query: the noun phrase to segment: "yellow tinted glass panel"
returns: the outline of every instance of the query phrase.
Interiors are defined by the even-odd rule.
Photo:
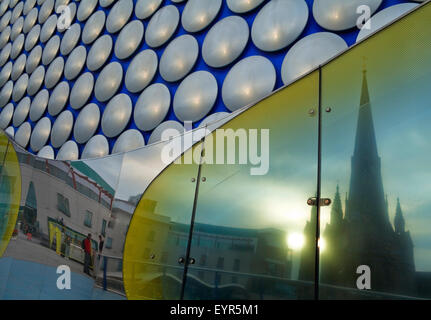
[[[314,295],[316,212],[307,203],[307,198],[315,196],[317,183],[318,91],[318,72],[314,72],[296,83],[273,94],[212,133],[205,138],[201,181],[191,246],[190,259],[195,262],[189,265],[185,287],[185,299],[312,299]]]
[[[21,191],[21,181],[20,170],[16,153],[13,146],[9,141],[5,133],[0,132],[0,257],[2,256],[14,232],[17,217],[20,205]]]
[[[333,109],[322,114],[322,196],[333,199],[333,206],[322,208],[321,224],[323,249],[321,253],[320,278],[320,298],[325,299],[344,299],[361,298],[366,299],[431,297],[431,285],[428,279],[431,268],[431,232],[429,226],[431,219],[430,181],[431,135],[430,121],[431,117],[431,5],[428,4],[363,42],[322,68],[322,110]]]
[[[127,234],[124,251],[123,276],[126,294],[129,299],[179,299],[183,280],[184,268],[184,263],[179,260],[185,258],[191,220],[193,203],[196,186],[196,179],[198,171],[198,164],[173,164],[160,174],[150,185],[142,197],[135,211]],[[138,164],[137,169],[139,170],[140,159],[138,151],[125,156],[124,165]],[[200,155],[201,145],[198,144],[184,154],[183,158],[194,152]]]

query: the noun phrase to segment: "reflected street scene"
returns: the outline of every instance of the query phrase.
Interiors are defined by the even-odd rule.
[[[56,276],[56,268],[61,265],[68,265],[76,282],[82,282],[84,286],[90,285],[87,289],[91,289],[101,263],[101,255],[105,248],[111,249],[112,238],[106,238],[114,200],[115,188],[102,178],[99,174],[83,161],[75,162],[55,161],[36,157],[23,150],[19,146],[15,147],[21,175],[21,197],[19,210],[11,238],[0,262],[5,263],[12,261],[14,266],[31,272],[31,268],[37,266],[39,277],[45,274],[48,279]],[[39,294],[43,294],[42,286],[37,293],[38,288],[32,288],[28,294],[28,298],[37,298]],[[124,242],[124,235],[120,241]]]

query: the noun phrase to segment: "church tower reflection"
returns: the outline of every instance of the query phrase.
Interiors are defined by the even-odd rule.
[[[356,288],[356,281],[359,276],[356,272],[358,266],[363,265],[369,266],[371,270],[371,290],[383,292],[410,295],[415,295],[416,290],[413,245],[409,231],[405,231],[405,223],[400,203],[398,199],[393,227],[389,219],[387,199],[385,197],[381,172],[381,160],[378,153],[371,106],[367,81],[367,71],[363,71],[362,87],[356,133],[354,151],[351,160],[350,190],[345,203],[345,213],[344,215],[338,185],[333,200],[330,215],[330,222],[325,227],[322,237],[325,241],[325,251],[321,253],[320,283],[351,288]],[[304,235],[311,244],[315,237],[314,231],[306,228]],[[308,272],[303,273],[301,278],[314,281],[314,275]],[[314,220],[313,208],[312,217],[307,225]]]

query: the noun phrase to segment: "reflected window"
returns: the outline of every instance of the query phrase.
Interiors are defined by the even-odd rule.
[[[59,193],[57,193],[57,209],[65,215],[69,217],[71,216],[70,212],[69,203],[69,199],[68,199],[61,194]]]
[[[113,229],[115,226],[115,221],[114,220],[110,220],[108,223],[108,227],[109,229]]]
[[[22,216],[24,224],[35,228],[36,230],[39,228],[36,228],[37,222],[37,203],[34,185],[32,181],[31,180],[28,190],[25,204],[26,205],[21,207]],[[1,226],[0,229],[1,231]]]
[[[105,237],[106,232],[106,228],[107,222],[104,218],[102,222],[101,234]]]
[[[92,221],[93,213],[87,210],[86,210],[85,214],[84,225],[90,228],[92,227]]]
[[[167,258],[168,254],[165,250],[163,253],[162,251],[161,261],[162,263],[166,263],[167,262]]]
[[[240,269],[240,259],[235,259],[234,261],[233,270],[235,271],[239,271]]]
[[[123,265],[123,260],[119,260],[117,266],[117,271],[120,272],[122,271]]]
[[[113,239],[110,237],[108,237],[106,241],[105,247],[108,249],[112,249],[112,245]]]
[[[221,282],[221,275],[218,273],[217,273],[215,278],[215,282],[216,284],[220,284]]]
[[[202,266],[205,266],[206,264],[207,258],[208,257],[204,254],[201,255],[200,263],[198,263]]]
[[[176,241],[176,246],[185,247],[187,247],[188,238],[187,237],[177,236]]]
[[[203,281],[204,279],[205,281],[205,272],[203,271],[199,271],[198,274],[198,278]]]
[[[147,237],[147,241],[153,242],[155,238],[155,234],[154,230],[150,230]]]
[[[219,269],[223,269],[224,267],[224,257],[219,257],[217,263],[217,268]]]
[[[150,248],[145,248],[143,252],[144,258],[145,259],[149,259],[150,255]]]
[[[35,208],[36,210],[37,206],[37,203],[35,191],[34,184],[32,180],[29,185],[28,191],[27,194],[26,201],[25,205],[28,207]]]

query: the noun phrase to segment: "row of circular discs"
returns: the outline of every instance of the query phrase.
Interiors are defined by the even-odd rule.
[[[77,10],[75,2],[68,5],[70,23],[76,16],[79,21],[87,21],[82,32],[79,23],[75,23],[67,30],[62,38],[54,34],[55,30],[63,31],[56,15],[51,12],[69,1],[45,0],[40,9],[33,7],[36,1],[27,0],[25,4],[21,1],[10,14],[4,14],[0,22],[1,66],[10,58],[16,60],[3,66],[0,76],[0,107],[6,105],[10,98],[18,104],[15,111],[11,103],[4,108],[0,116],[0,125],[4,129],[12,119],[14,127],[21,125],[14,138],[24,147],[30,142],[32,151],[43,150],[51,132],[51,145],[56,148],[65,144],[73,128],[73,114],[67,110],[61,113],[68,100],[72,109],[81,109],[74,127],[74,138],[79,143],[88,142],[81,157],[100,156],[110,151],[106,139],[100,135],[91,138],[97,130],[100,118],[99,107],[94,104],[86,104],[94,90],[96,99],[101,102],[109,101],[103,113],[101,127],[106,137],[116,137],[123,131],[129,122],[133,110],[131,100],[125,93],[114,96],[120,87],[123,79],[123,70],[120,63],[112,62],[103,68],[94,84],[94,78],[91,72],[80,74],[85,64],[90,71],[97,71],[105,64],[111,53],[113,42],[109,33],[99,37],[106,23],[106,30],[111,33],[119,32],[114,49],[115,56],[119,59],[127,59],[137,50],[144,37],[144,26],[138,19],[128,23],[133,10],[133,0],[120,0],[110,9],[107,19],[103,10],[93,12],[97,5],[97,0],[81,1]],[[183,35],[171,41],[164,51],[159,64],[156,53],[150,49],[139,52],[129,64],[124,81],[127,90],[134,93],[144,90],[135,105],[134,119],[138,128],[145,131],[152,130],[165,118],[170,106],[170,93],[165,85],[158,83],[149,86],[158,68],[163,79],[169,82],[180,81],[191,71],[199,55],[199,44],[192,35]],[[294,41],[301,33],[308,19],[308,8],[303,0],[293,1],[272,0],[261,9],[253,24],[252,40],[259,49],[269,51],[279,50]],[[272,63],[264,56],[252,56],[239,61],[229,72],[223,83],[222,97],[226,107],[232,111],[248,104],[270,93],[274,87],[276,75]],[[202,46],[202,57],[210,67],[222,67],[231,63],[240,56],[249,40],[249,28],[247,22],[239,16],[229,16],[216,23],[208,32]],[[173,103],[175,115],[182,121],[199,121],[212,109],[218,93],[217,82],[213,75],[206,71],[197,71],[186,77],[176,91]],[[323,61],[347,47],[343,39],[332,33],[317,33],[302,39],[287,53],[282,69],[283,83],[289,83],[304,72],[304,66],[310,68],[318,61]],[[177,28],[179,21],[179,11],[174,5],[168,5],[158,10],[151,19],[145,33],[145,42],[152,48],[159,47],[168,41]],[[221,1],[189,0],[182,14],[182,26],[190,32],[200,31],[212,22],[220,9]],[[119,137],[113,152],[142,145],[144,141],[138,130],[128,130]],[[155,13],[157,1],[138,1],[134,11],[137,17],[143,19]],[[268,21],[289,14],[295,20],[292,28],[282,24],[278,35],[273,30],[267,30]],[[309,61],[299,61],[302,55],[320,42],[323,47],[315,57],[307,57]],[[58,116],[51,130],[51,120],[46,117],[39,120],[47,108],[52,116]],[[28,112],[32,121],[38,121],[31,135],[31,127],[29,123],[20,124],[26,119]],[[70,92],[68,81],[58,82],[64,74],[66,80],[76,80]],[[93,44],[88,54],[84,45],[77,46],[80,38],[84,44]],[[155,131],[148,142],[154,142],[160,129]],[[64,56],[69,55],[65,64],[62,56],[56,57],[59,50]],[[23,47],[30,52],[28,58],[24,53],[20,55]],[[206,14],[203,19],[196,14],[203,10]],[[36,95],[31,101],[29,97],[22,98],[26,91],[29,96]],[[35,46],[39,40],[45,44],[44,50],[40,45]],[[182,126],[177,123],[167,121],[167,125]],[[147,13],[142,14],[141,8],[147,9]],[[47,89],[54,88],[50,96]],[[44,81],[46,89],[40,90]],[[43,26],[36,24],[37,19]]]

